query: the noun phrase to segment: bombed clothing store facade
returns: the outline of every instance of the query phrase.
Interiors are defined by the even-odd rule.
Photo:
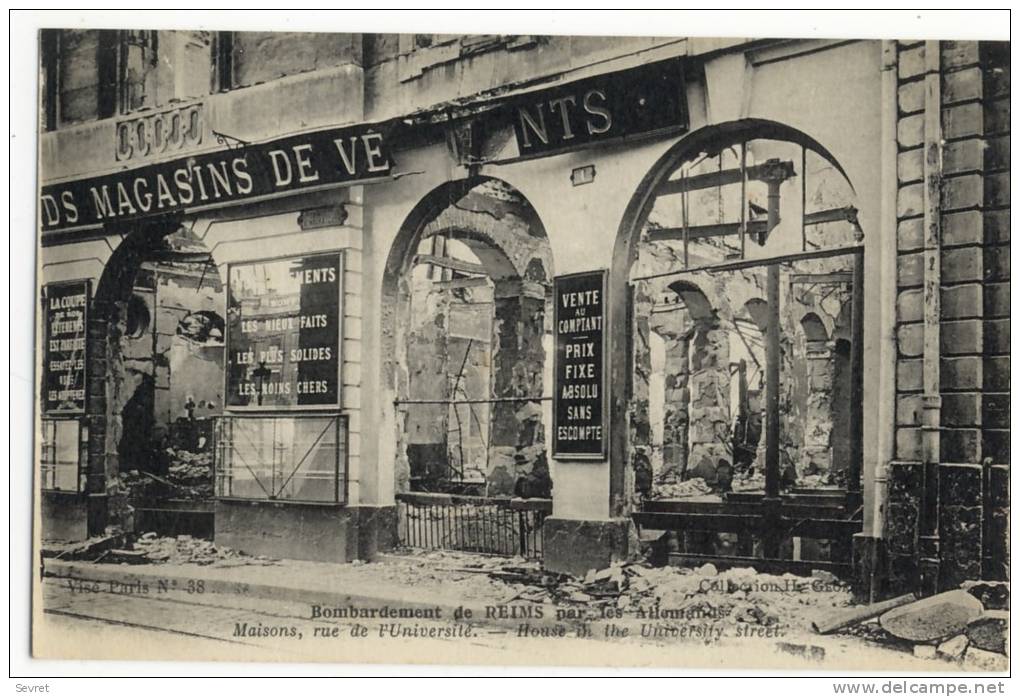
[[[40,502],[44,540],[85,538],[108,529],[196,534],[248,553],[344,562],[403,545],[541,557],[549,569],[579,574],[635,553],[652,538],[671,563],[729,560],[788,569],[825,568],[856,579],[871,595],[1005,573],[1008,506],[1008,50],[976,43],[113,31],[46,31],[42,36],[43,116],[40,199]]]

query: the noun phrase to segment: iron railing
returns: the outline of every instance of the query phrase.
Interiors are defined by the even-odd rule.
[[[399,519],[398,533],[401,544],[407,547],[425,549],[437,549],[529,558],[541,558],[543,547],[542,527],[545,517],[551,513],[551,499],[511,499],[424,493],[397,494]]]

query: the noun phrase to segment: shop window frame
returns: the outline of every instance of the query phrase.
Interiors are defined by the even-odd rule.
[[[850,205],[808,213],[806,202],[806,158],[809,151],[829,162],[854,190],[847,173],[826,149],[808,137],[778,128],[761,128],[727,139],[725,135],[697,148],[691,147],[685,156],[673,160],[660,178],[647,188],[648,197],[635,230],[647,228],[650,215],[660,195],[679,194],[684,197],[681,227],[651,229],[647,236],[650,241],[677,241],[682,244],[681,259],[675,269],[629,278],[629,288],[638,282],[666,278],[682,279],[703,272],[722,273],[760,267],[777,277],[767,285],[776,285],[766,301],[771,309],[779,304],[779,268],[786,263],[850,256],[853,260],[850,275],[851,298],[850,439],[845,490],[848,509],[853,509],[861,501],[863,481],[863,409],[864,233],[859,221],[857,207]],[[687,221],[687,192],[715,186],[740,184],[740,201],[747,201],[748,179],[774,180],[777,184],[769,189],[769,216],[758,227],[767,237],[779,223],[779,184],[793,176],[798,165],[800,169],[800,251],[759,257],[747,255],[747,239],[756,234],[749,219],[747,205],[741,204],[739,222],[704,227],[716,229],[706,236],[734,235],[739,240],[739,252],[728,259],[692,265],[687,247],[695,238]],[[775,500],[780,496],[779,467],[780,408],[778,400],[780,377],[766,395],[762,410],[765,452],[765,497]],[[691,154],[721,152],[728,143],[730,147],[739,146],[739,165],[737,169],[693,176],[683,173],[684,165],[701,160]],[[776,140],[800,146],[799,162],[770,159],[752,167],[747,166],[748,145],[757,140]],[[851,226],[853,241],[809,249],[807,229],[811,225],[844,221]],[[780,366],[782,350],[779,344],[785,334],[777,321],[773,338],[768,331],[763,332],[767,375],[770,363]],[[631,293],[627,307],[632,310],[634,299]],[[633,349],[631,345],[627,350],[633,360]]]
[[[224,369],[223,396],[226,411],[233,413],[249,413],[268,416],[275,412],[282,416],[293,413],[335,411],[342,409],[344,397],[343,368],[345,357],[344,345],[346,321],[346,295],[347,289],[346,280],[348,248],[335,248],[325,250],[294,254],[286,254],[227,263],[225,291],[227,299],[224,333],[224,344],[227,350],[231,350],[230,341],[230,302],[233,268],[238,267],[320,257],[338,257],[338,272],[337,323],[337,394],[336,401],[328,404],[284,405],[230,405],[229,360],[225,361]]]
[[[83,463],[87,463],[88,439],[88,430],[83,417],[77,416],[43,416],[40,421],[39,440],[39,472],[40,490],[47,493],[68,494],[77,495],[83,493]],[[48,450],[55,460],[57,450],[56,446],[57,424],[72,424],[76,427],[77,459],[73,464],[74,468],[74,488],[63,488],[48,484],[48,480],[56,484],[57,480],[57,470],[63,463],[48,460]],[[48,428],[53,426],[53,437],[48,439]],[[52,475],[47,476],[47,469],[52,469]]]
[[[345,506],[349,504],[349,478],[350,442],[349,419],[347,414],[327,413],[311,414],[290,412],[286,413],[228,413],[216,418],[214,430],[214,498],[219,501],[260,502],[282,504],[335,506]],[[301,459],[288,474],[285,469],[292,463],[271,462],[272,476],[269,488],[259,479],[250,463],[241,462],[239,470],[247,470],[253,477],[257,486],[264,492],[263,496],[223,494],[226,482],[233,482],[232,475],[225,471],[226,461],[225,452],[231,445],[224,433],[228,424],[258,420],[274,422],[274,441],[276,424],[285,420],[310,422],[315,419],[333,421],[336,435],[335,440],[336,447],[333,475],[333,495],[331,500],[290,497],[280,495],[294,478],[304,461],[317,443],[318,439],[313,442],[311,447],[301,455]],[[282,468],[284,476],[277,480],[276,471],[277,464]],[[273,451],[277,449],[274,442]]]

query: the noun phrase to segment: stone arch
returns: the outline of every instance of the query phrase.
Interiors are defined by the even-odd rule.
[[[686,280],[679,280],[667,286],[681,298],[691,318],[696,322],[711,323],[717,319],[715,309],[707,296],[697,284]]]
[[[806,133],[781,123],[760,119],[744,119],[704,127],[681,138],[660,157],[642,180],[624,212],[614,245],[609,294],[610,312],[617,317],[632,317],[633,324],[614,322],[610,336],[610,353],[618,359],[611,364],[610,443],[610,485],[612,512],[618,515],[626,512],[635,454],[641,451],[640,424],[635,426],[634,420],[647,400],[639,380],[634,379],[637,364],[643,360],[642,323],[646,322],[637,309],[649,304],[639,288],[635,289],[631,273],[638,262],[639,244],[645,240],[646,226],[657,199],[657,193],[679,166],[702,155],[717,155],[734,143],[755,140],[785,141],[801,146],[819,156],[844,178],[853,193],[853,185],[842,166],[823,145]],[[654,274],[668,274],[667,269],[644,269]],[[723,294],[723,301],[717,304],[716,312],[723,312],[720,306],[731,301]],[[724,311],[723,320],[733,319],[733,309]],[[630,336],[638,337],[632,345]],[[683,253],[686,265],[686,248]]]
[[[746,301],[743,306],[743,310],[759,331],[763,334],[767,331],[769,320],[769,309],[767,301],[761,298],[751,298]]]
[[[212,270],[211,255],[182,226],[180,216],[166,216],[112,226],[107,230],[123,239],[107,262],[97,284],[88,321],[88,376],[86,419],[89,428],[85,490],[89,507],[89,534],[100,534],[108,524],[127,525],[119,480],[126,459],[132,469],[159,465],[149,461],[149,441],[168,431],[156,413],[157,406],[168,406],[171,400],[158,388],[157,369],[171,358],[150,342],[148,334],[155,331],[164,313],[145,303],[155,301],[155,287],[151,300],[144,300],[138,289],[143,270],[151,276],[153,264],[184,260]],[[221,308],[196,308],[195,322],[208,321],[212,332],[217,319],[222,323]],[[185,252],[174,248],[174,243],[167,241],[176,234],[191,239],[196,245]],[[222,286],[217,271],[210,271],[209,285]],[[179,332],[179,321],[164,332],[173,338]],[[133,326],[143,312],[149,316],[145,326]],[[148,343],[147,355],[133,355]],[[221,340],[213,350],[223,351]],[[205,317],[203,310],[215,316]]]
[[[826,342],[829,338],[825,324],[817,314],[813,312],[809,312],[804,314],[800,320],[800,325],[807,341],[812,342]]]
[[[382,384],[391,389],[395,398],[392,415],[396,433],[395,480],[397,489],[455,486],[451,473],[473,494],[548,496],[551,485],[543,424],[551,421],[548,406],[539,399],[545,381],[546,355],[552,348],[545,339],[552,254],[542,223],[525,197],[501,180],[490,177],[474,177],[440,185],[417,204],[400,229],[387,258],[382,291]],[[480,445],[472,445],[472,470],[478,470],[479,448],[484,452],[483,481],[465,479],[464,421],[477,428]],[[442,287],[416,280],[416,265],[422,261],[452,268]],[[466,340],[453,329],[454,318],[471,313],[475,333]],[[439,359],[431,376],[425,364],[434,353]],[[470,296],[476,308],[470,310],[461,301]],[[451,446],[450,434],[456,432],[457,447]],[[475,402],[461,415],[464,401]],[[454,264],[442,255],[459,255]],[[423,405],[425,395],[436,404]],[[469,400],[461,392],[473,390]],[[428,462],[438,463],[432,471]]]

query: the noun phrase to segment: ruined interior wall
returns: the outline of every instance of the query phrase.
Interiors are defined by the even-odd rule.
[[[157,420],[168,425],[178,418],[187,416],[187,402],[194,402],[196,417],[209,417],[223,413],[224,355],[223,335],[189,338],[178,334],[178,327],[187,316],[197,312],[211,312],[222,318],[225,313],[225,297],[222,282],[214,266],[204,273],[196,268],[182,269],[159,265],[156,270],[156,305],[154,318],[155,346],[155,412]]]
[[[405,404],[399,409],[398,448],[406,453],[412,478],[426,471],[425,461],[434,463],[431,473],[438,485],[481,484],[480,493],[496,496],[548,497],[552,492],[546,441],[552,413],[542,401],[549,356],[551,321],[547,314],[552,267],[551,250],[540,224],[521,196],[500,182],[486,181],[455,202],[425,226],[419,245],[419,253],[457,258],[465,267],[458,277],[437,265],[434,279],[426,270],[427,262],[409,271],[407,313],[398,312],[398,394],[408,399],[495,400],[490,404],[431,405]]]
[[[897,300],[898,352],[895,462],[891,463],[885,532],[890,558],[890,587],[895,590],[917,587],[923,551],[917,544],[919,528],[937,523],[938,539],[937,573],[929,581],[946,588],[966,578],[1005,578],[1008,571],[1008,514],[1009,410],[1009,333],[1008,329],[1009,245],[1009,49],[976,42],[939,42],[941,146],[940,195],[933,209],[942,230],[935,252],[940,258],[940,322],[934,326],[925,321],[925,308],[934,298],[925,288],[925,107],[926,43],[900,41],[898,60],[898,219]],[[925,407],[923,390],[926,371],[938,371],[939,391],[929,406],[938,410],[939,462],[925,473],[922,429]],[[937,328],[940,335],[938,363],[924,362],[924,337]],[[922,508],[923,494],[927,476],[937,476],[937,497]]]
[[[541,285],[523,281],[497,283],[494,313],[493,336],[494,353],[492,359],[493,368],[492,397],[497,400],[526,397],[542,397],[543,393],[545,314],[546,301],[544,289]],[[489,457],[488,492],[493,495],[526,494],[533,497],[545,497],[551,494],[541,402],[528,400],[520,402],[498,401],[492,404]]]
[[[652,481],[671,485],[680,472],[714,482],[719,461],[734,463],[733,439],[739,410],[738,363],[743,359],[751,377],[746,387],[751,419],[763,420],[765,351],[758,318],[747,309],[756,302],[756,313],[764,312],[764,268],[712,274],[702,272],[641,281],[635,284],[635,394],[630,407],[632,450],[636,468],[650,467]],[[843,483],[833,468],[833,432],[837,417],[846,418],[834,401],[834,383],[838,369],[833,342],[826,339],[834,332],[849,336],[850,280],[812,284],[792,284],[792,273],[848,274],[853,265],[843,258],[804,262],[781,271],[780,321],[781,325],[780,466],[785,482],[810,485]],[[643,276],[683,269],[682,242],[643,242],[634,274]],[[670,285],[678,280],[691,281],[706,294],[713,315],[710,323],[694,321]],[[833,171],[822,169],[814,180],[821,191],[812,195],[813,206],[834,207],[850,205],[845,178],[833,183]],[[833,246],[852,242],[854,229],[846,222],[816,226],[827,229],[812,233],[815,244]],[[820,318],[825,339],[808,339],[800,322],[809,312]],[[664,358],[654,367],[649,342],[653,335],[664,343]],[[754,457],[759,475],[764,465],[763,426]],[[841,444],[840,470],[845,468],[845,443]],[[704,205],[717,205],[720,201],[705,199]]]
[[[491,349],[493,305],[491,287],[486,280],[485,285],[461,286],[457,281],[450,282],[450,358],[448,365],[451,397],[468,403],[451,404],[449,408],[448,459],[464,480],[480,483],[484,483],[488,471],[491,405],[480,402],[489,396],[492,376]],[[470,279],[478,282],[486,279]]]

